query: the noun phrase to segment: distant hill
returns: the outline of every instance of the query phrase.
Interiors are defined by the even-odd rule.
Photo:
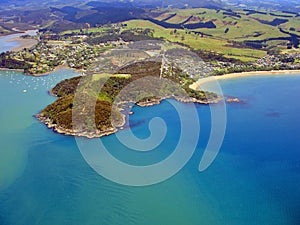
[[[39,7],[46,6],[61,5],[68,4],[72,4],[80,2],[84,2],[84,0],[1,0],[0,2],[0,6],[5,6],[9,5],[10,6],[22,7],[37,6],[41,6]]]
[[[0,6],[9,5],[18,7],[25,6],[48,6],[63,5],[81,3],[86,3],[91,2],[91,5],[101,7],[105,7],[106,3],[109,3],[109,5],[114,4],[114,6],[123,6],[129,4],[135,6],[166,7],[170,6],[175,8],[192,7],[219,7],[223,5],[222,0],[184,0],[180,1],[174,0],[121,0],[102,0],[98,1],[78,0],[0,0]]]
[[[223,7],[225,4],[221,1],[223,0],[179,0],[181,1],[175,0],[135,0],[131,2],[133,2],[139,4],[152,4],[161,7],[184,8],[194,8],[199,7],[218,8]]]
[[[102,5],[92,4],[93,6],[92,10],[86,10],[84,16],[78,16],[78,14],[82,9],[73,7],[68,6],[60,9],[58,8],[51,8],[53,12],[60,12],[64,14],[64,19],[76,23],[89,23],[93,26],[98,25],[104,25],[102,24],[121,22],[126,20],[142,18],[143,16],[144,10],[130,5],[119,5],[115,6],[114,4],[110,4]]]
[[[240,8],[242,7],[246,8],[259,9],[273,10],[286,11],[300,13],[300,0],[221,0],[224,2],[228,4],[229,5],[235,6]]]
[[[90,2],[89,4],[94,7],[105,7],[108,2],[111,7],[111,5],[118,6],[127,6],[129,5],[139,7],[143,7],[184,8],[193,8],[200,7],[216,9],[231,6],[254,9],[279,10],[283,10],[293,12],[300,12],[300,0],[234,0],[172,0],[101,0],[97,1],[97,0],[92,1],[88,0],[0,0],[0,7],[6,6],[25,7],[29,7],[38,6],[40,7],[64,5],[77,5],[81,3],[86,3]]]

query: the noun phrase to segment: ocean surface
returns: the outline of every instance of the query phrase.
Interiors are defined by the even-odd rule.
[[[7,225],[122,225],[126,224],[147,225],[161,224],[166,225],[271,225],[300,225],[300,137],[300,79],[300,75],[251,77],[219,81],[225,95],[239,97],[243,102],[239,104],[227,104],[227,128],[224,141],[219,154],[211,166],[203,172],[198,171],[199,162],[202,156],[209,137],[211,126],[210,106],[196,105],[201,125],[201,132],[195,154],[183,169],[173,177],[161,183],[144,187],[130,187],[114,183],[97,174],[86,162],[80,152],[74,137],[57,134],[35,119],[34,115],[56,99],[48,94],[48,90],[61,80],[75,76],[74,72],[69,70],[60,70],[44,77],[30,77],[18,72],[0,70],[0,225]],[[148,125],[151,118],[158,117],[164,120],[168,129],[166,139],[154,150],[148,153],[135,152],[121,145],[114,134],[101,139],[113,156],[125,162],[138,165],[146,165],[160,161],[172,153],[177,144],[181,130],[177,111],[172,107],[173,100],[163,102],[159,105],[147,108],[134,107],[129,123],[132,132],[142,139],[150,135]],[[122,132],[123,136],[129,135],[130,128],[126,128]],[[179,103],[182,109],[189,110],[189,106]],[[186,149],[193,147],[186,143]]]
[[[74,72],[67,70],[61,70],[47,76],[38,78],[25,76],[21,73],[9,71],[0,71],[0,210],[0,225],[18,225],[47,224],[51,225],[82,224],[207,224],[211,225],[270,224],[295,225],[300,223],[300,107],[299,103],[300,83],[300,75],[253,77],[227,80],[219,82],[225,95],[240,97],[243,102],[239,104],[227,104],[227,128],[224,142],[220,152],[213,164],[204,172],[198,172],[198,166],[208,139],[210,130],[210,107],[202,105],[196,105],[201,123],[201,135],[195,154],[185,167],[173,177],[162,183],[146,187],[130,187],[117,184],[103,178],[90,168],[81,155],[74,138],[57,134],[36,120],[33,116],[56,99],[48,95],[47,90],[60,80],[74,76]],[[123,161],[134,164],[149,164],[162,160],[172,152],[180,134],[180,125],[177,112],[167,100],[161,104],[148,108],[133,107],[134,115],[130,116],[131,131],[143,139],[149,135],[148,123],[152,117],[159,117],[165,120],[168,128],[166,139],[152,154],[135,153],[118,143],[114,134],[102,139],[112,154]],[[127,129],[120,131],[126,136]]]

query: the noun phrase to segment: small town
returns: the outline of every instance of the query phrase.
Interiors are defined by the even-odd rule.
[[[55,34],[39,32],[34,36],[25,36],[22,38],[34,38],[39,42],[31,48],[25,48],[18,52],[11,51],[0,54],[0,67],[11,69],[23,69],[26,74],[31,75],[42,75],[50,72],[59,66],[65,66],[70,68],[84,71],[88,69],[99,56],[108,50],[132,43],[135,41],[147,39],[154,40],[149,29],[143,30],[137,29],[127,32],[125,37],[124,32],[117,39],[115,34],[120,33],[121,25],[117,24],[110,29],[96,33],[87,31],[88,29],[66,34]],[[210,58],[211,52],[201,52],[200,54],[196,51],[198,58],[198,62],[188,57],[184,57],[179,60],[172,57],[172,62],[193,78],[198,78],[216,75],[222,75],[230,73],[257,71],[284,70],[295,70],[300,69],[300,53],[272,54],[268,54],[262,58],[252,62],[243,62],[236,60],[224,60],[222,56],[216,59]]]

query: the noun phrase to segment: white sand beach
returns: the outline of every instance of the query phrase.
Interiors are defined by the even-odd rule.
[[[275,70],[271,71],[261,71],[245,72],[228,74],[217,76],[213,76],[205,78],[200,79],[191,85],[190,84],[190,88],[195,90],[199,89],[200,86],[206,83],[214,81],[230,79],[247,77],[256,76],[263,76],[284,75],[288,75],[299,74],[300,76],[300,70],[279,70],[273,71]]]

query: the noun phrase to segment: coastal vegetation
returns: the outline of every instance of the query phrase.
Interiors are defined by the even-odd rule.
[[[116,74],[94,74],[72,78],[61,82],[54,87],[51,91],[52,94],[59,97],[56,101],[45,108],[37,117],[50,127],[61,133],[91,137],[97,137],[110,134],[115,132],[125,124],[125,114],[124,107],[126,108],[130,102],[136,103],[142,106],[157,104],[162,100],[168,98],[174,98],[180,101],[187,102],[197,102],[206,104],[219,101],[219,96],[213,93],[200,91],[194,91],[188,87],[194,81],[177,68],[172,68],[173,73],[165,72],[163,77],[161,77],[161,70],[162,64],[154,61],[144,61],[131,64],[119,69]],[[74,106],[78,110],[86,115],[84,121],[77,119],[78,115],[73,113]],[[81,104],[74,105],[74,101],[75,95],[80,96]],[[80,121],[80,125],[73,126],[74,121]],[[124,88],[129,88],[129,91],[123,92]]]

